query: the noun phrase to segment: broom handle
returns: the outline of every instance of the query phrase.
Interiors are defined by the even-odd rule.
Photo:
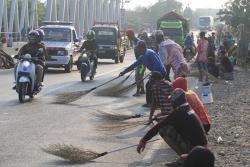
[[[131,87],[137,84],[137,82],[135,82],[133,83],[127,87],[123,89],[122,88],[122,92],[123,91],[130,88]],[[148,74],[143,78],[138,81],[140,82],[144,80],[148,77],[149,77],[151,73]],[[121,91],[121,90],[120,90],[120,91]]]
[[[133,145],[122,148],[111,151],[107,152],[107,154],[118,152],[124,150],[138,146],[138,144],[134,144],[136,145]],[[157,139],[149,141],[146,143],[151,143],[159,140],[161,139]]]
[[[106,82],[105,82],[102,84],[91,89],[89,90],[91,91],[96,89],[109,83],[121,77],[119,76],[117,77],[116,77]]]

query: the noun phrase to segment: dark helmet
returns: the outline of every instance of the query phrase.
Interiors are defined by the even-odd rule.
[[[38,31],[34,30],[33,30],[29,32],[28,37],[29,43],[34,43],[32,44],[38,43],[40,39]]]
[[[87,35],[86,35],[88,40],[92,40],[95,39],[95,32],[92,30],[88,30]]]
[[[45,34],[43,29],[36,29],[36,30],[39,34],[39,42],[43,41],[44,39]]]
[[[155,32],[155,36],[157,44],[160,44],[163,40],[164,42],[164,34],[162,30],[158,30]]]

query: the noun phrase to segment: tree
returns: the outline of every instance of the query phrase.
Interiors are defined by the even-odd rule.
[[[170,12],[174,10],[175,12],[180,13],[182,12],[182,3],[175,0],[159,0],[157,3],[152,6],[148,8],[138,8],[134,11],[129,11],[127,12],[127,16],[129,24],[131,24],[137,27],[140,27],[144,23],[148,23],[155,26],[156,28],[157,20],[165,14]]]
[[[224,8],[220,10],[217,14],[218,15],[220,20],[223,21],[227,22],[225,23],[235,28],[239,25],[243,23],[250,32],[250,0],[233,0],[226,3]]]

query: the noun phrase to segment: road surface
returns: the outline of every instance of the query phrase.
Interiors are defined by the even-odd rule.
[[[99,152],[109,151],[126,146],[137,144],[141,136],[150,128],[144,125],[140,125],[130,128],[126,131],[118,131],[111,128],[107,131],[100,131],[100,126],[104,124],[115,124],[114,120],[107,122],[100,112],[111,112],[117,114],[140,114],[149,115],[149,109],[140,106],[145,103],[145,96],[137,97],[132,96],[133,91],[121,97],[109,97],[99,96],[95,91],[68,105],[54,104],[58,93],[71,92],[89,89],[117,76],[121,70],[135,60],[132,51],[128,51],[124,64],[115,64],[109,60],[101,60],[97,70],[97,76],[93,81],[81,82],[79,72],[75,70],[71,73],[64,73],[63,69],[59,70],[57,69],[49,70],[45,77],[44,87],[42,91],[34,100],[21,104],[18,101],[18,97],[15,91],[11,90],[13,83],[13,70],[4,70],[0,71],[0,139],[0,167],[43,167],[47,166],[51,167],[62,166],[111,167],[128,167],[151,166],[156,167],[161,166],[168,161],[173,161],[176,156],[167,146],[162,140],[157,141],[147,145],[144,153],[140,155],[136,153],[136,147],[104,156],[90,163],[82,164],[71,164],[57,157],[42,152],[41,148],[52,144],[61,143],[70,144]],[[139,120],[147,120],[147,117],[138,119]],[[133,76],[131,78],[128,82],[133,82]],[[157,135],[156,138],[161,138]]]

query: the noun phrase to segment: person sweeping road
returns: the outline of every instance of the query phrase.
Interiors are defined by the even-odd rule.
[[[159,133],[167,144],[180,156],[188,153],[196,146],[203,146],[207,149],[207,139],[204,130],[198,117],[191,108],[187,102],[184,90],[180,89],[175,89],[171,94],[171,103],[174,111],[163,120],[157,124],[147,132],[145,136],[141,139],[137,147],[137,152],[140,153],[144,151],[147,142],[152,138]]]
[[[186,79],[182,77],[178,77],[172,84],[174,90],[175,89],[180,88],[184,90],[185,92],[187,101],[192,109],[193,109],[200,119],[203,125],[205,132],[208,133],[210,129],[211,123],[211,119],[208,114],[207,110],[203,104],[199,97],[194,91],[190,90],[188,90],[188,83]]]
[[[149,120],[148,124],[151,124],[153,120],[153,116],[155,112],[156,108],[160,107],[161,113],[154,117],[156,118],[160,118],[158,117],[169,115],[172,111],[172,106],[170,101],[168,97],[171,95],[172,89],[172,84],[168,81],[158,72],[152,72],[152,77],[150,77],[154,80],[154,84],[152,86],[152,104],[150,113]]]
[[[139,41],[137,46],[138,48],[138,50],[141,56],[132,64],[119,74],[119,76],[122,76],[142,64],[143,65],[148,69],[151,71],[158,71],[161,75],[165,77],[166,73],[166,70],[164,66],[157,53],[150,49],[147,49],[146,43],[143,41]],[[146,85],[146,104],[142,106],[146,107],[150,107],[152,103],[152,88],[153,80],[150,78]]]

